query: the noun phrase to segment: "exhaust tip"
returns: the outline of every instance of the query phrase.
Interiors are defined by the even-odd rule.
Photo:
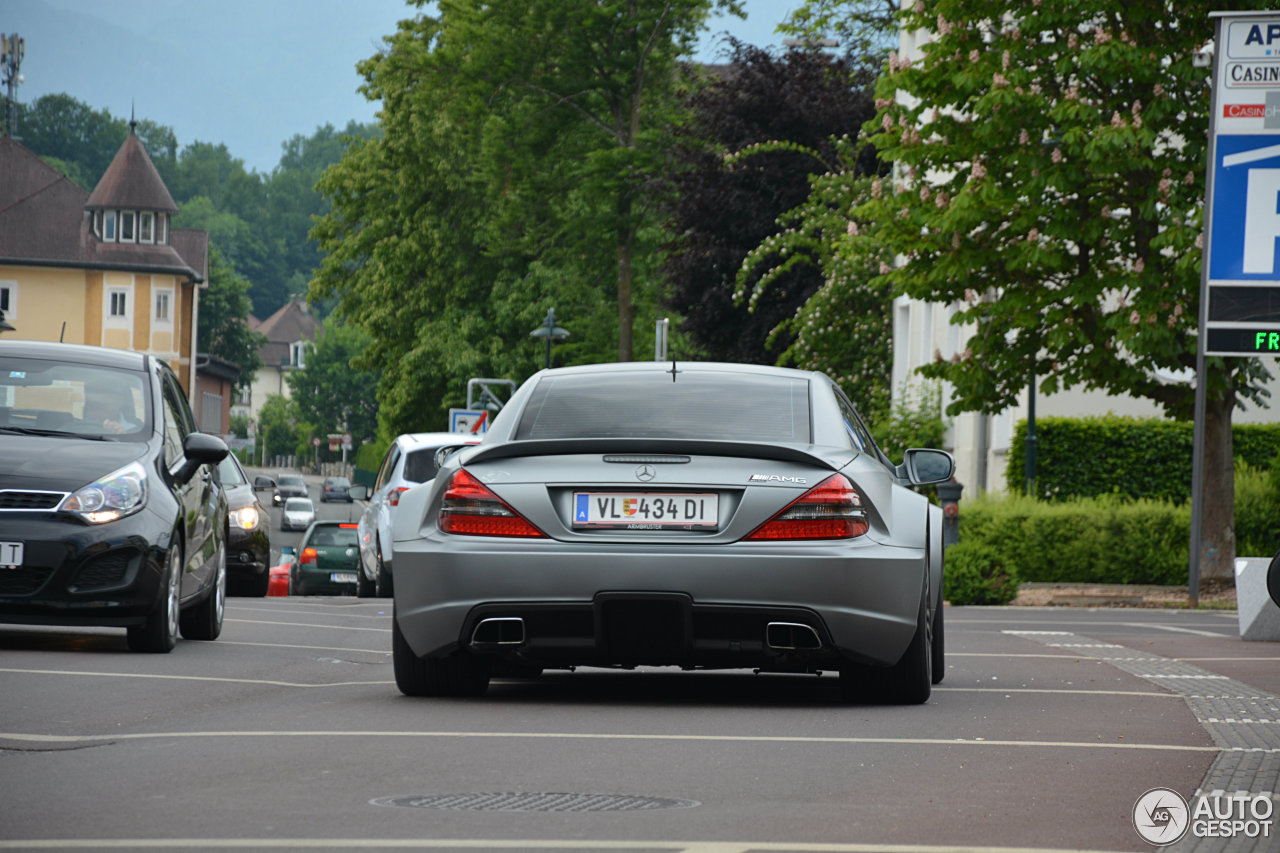
[[[479,622],[473,632],[471,640],[471,645],[519,645],[525,641],[525,629],[523,619],[516,617],[486,618]]]
[[[771,622],[766,625],[766,645],[771,648],[783,650],[814,650],[822,648],[821,641],[816,632],[811,626],[801,623]]]

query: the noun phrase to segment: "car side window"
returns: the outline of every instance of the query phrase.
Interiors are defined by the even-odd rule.
[[[833,390],[841,415],[845,431],[853,447],[863,452],[871,454],[884,463],[891,465],[877,446],[870,432],[853,405],[839,388],[833,385]]]
[[[185,399],[178,388],[175,380],[168,374],[163,374],[162,380],[164,408],[165,460],[167,466],[171,469],[180,464],[184,458],[184,444],[186,436],[192,431],[191,422]]]
[[[394,470],[400,455],[400,450],[398,445],[393,444],[389,450],[378,473],[373,491],[381,490],[388,482]]]

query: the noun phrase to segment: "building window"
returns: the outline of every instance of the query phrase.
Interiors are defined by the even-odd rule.
[[[109,210],[103,212],[103,234],[102,239],[107,242],[112,242],[116,241],[116,212]]]
[[[91,229],[94,236],[101,240],[102,236],[102,211],[94,211],[91,216]]]
[[[168,214],[161,212],[158,216],[156,237],[155,242],[158,244],[167,244],[168,240]]]
[[[301,369],[305,368],[305,357],[308,342],[304,341],[291,343],[291,364],[296,368]]]
[[[122,211],[120,217],[120,242],[133,242],[135,238],[134,230],[135,220],[135,213],[132,211]]]
[[[151,243],[154,239],[154,214],[151,212],[143,212],[139,214],[139,242]]]
[[[166,291],[158,291],[155,295],[155,319],[163,323],[167,323],[170,319],[170,293]]]
[[[123,291],[112,291],[110,294],[110,308],[109,312],[111,317],[118,317],[122,318],[127,316],[127,292]]]
[[[12,321],[16,319],[17,283],[12,281],[0,282],[0,312],[3,312],[7,321]]]

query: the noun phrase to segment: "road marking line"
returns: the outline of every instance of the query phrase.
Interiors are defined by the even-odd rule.
[[[379,650],[324,646],[293,644],[253,642],[225,640],[220,638],[218,642],[218,646],[229,645],[260,647],[279,648],[356,653],[387,656],[393,653],[389,650]]]
[[[1180,694],[1164,692],[1153,692],[1122,690],[1111,691],[1101,690],[1041,688],[987,688],[941,687],[936,686],[932,688],[934,692],[945,692],[1000,693],[1055,694],[1076,694],[1106,696],[1128,696],[1146,698],[1181,698]]]
[[[308,838],[222,839],[194,838],[168,839],[74,839],[0,840],[0,849],[302,849],[468,849],[670,851],[674,853],[752,853],[756,851],[776,851],[788,853],[1013,853],[1014,849],[1034,853],[1108,853],[1112,851],[1054,848],[1018,848],[971,845],[870,844],[864,843],[702,841],[657,840],[647,841],[523,839],[312,839]]]
[[[989,746],[1133,750],[1142,751],[1218,753],[1224,751],[1216,746],[1103,742],[1020,741],[977,738],[928,738],[712,735],[700,735],[613,733],[414,731],[289,731],[140,732],[99,735],[54,735],[0,732],[0,741],[9,740],[38,743],[79,743],[103,741],[170,739],[314,737],[319,738],[381,737],[397,738],[582,740],[767,743],[830,744],[858,745],[875,744],[936,746]]]
[[[392,685],[395,681],[364,681],[332,682],[311,684],[262,679],[231,678],[147,673],[118,673],[89,671],[51,670],[8,668],[0,667],[0,672],[23,674],[48,675],[93,676],[112,678],[130,678],[249,684],[304,688],[340,687],[378,685]]]
[[[357,631],[374,632],[390,634],[391,628],[373,628],[305,623],[283,622],[237,619],[226,618],[224,622],[229,623],[233,622],[256,625],[274,625],[292,627],[320,628],[334,630]]]

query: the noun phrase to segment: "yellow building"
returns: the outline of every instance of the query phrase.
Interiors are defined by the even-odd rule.
[[[89,344],[142,351],[164,360],[175,370],[198,412],[196,338],[200,290],[207,287],[208,237],[204,230],[170,228],[170,219],[179,210],[132,127],[129,134],[93,192],[88,193],[12,138],[0,137],[0,310],[15,329],[4,337]]]

